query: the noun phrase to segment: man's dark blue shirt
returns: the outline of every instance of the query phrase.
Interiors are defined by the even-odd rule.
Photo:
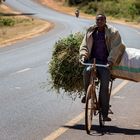
[[[93,38],[93,45],[91,53],[91,59],[96,58],[96,62],[100,63],[101,64],[106,64],[107,62],[107,58],[109,54],[108,53],[105,41],[105,31],[101,31],[103,32],[96,30],[98,31],[93,32],[92,36]]]

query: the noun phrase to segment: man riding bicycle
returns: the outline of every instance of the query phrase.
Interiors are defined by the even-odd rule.
[[[121,37],[118,31],[114,28],[109,25],[106,24],[106,16],[103,14],[97,14],[96,19],[96,24],[89,27],[87,31],[81,44],[79,52],[80,54],[80,59],[84,62],[93,62],[93,59],[96,59],[96,63],[99,64],[109,64],[109,68],[100,67],[97,67],[97,73],[100,80],[101,85],[100,86],[99,99],[100,97],[102,112],[104,121],[111,121],[111,118],[108,117],[109,103],[109,94],[108,96],[109,88],[109,82],[111,78],[110,70],[108,69],[110,68],[114,65],[119,64],[120,61],[125,50],[125,46],[122,42]],[[85,94],[81,101],[83,103],[85,103],[86,98],[86,94],[90,79],[90,71],[86,68],[84,69],[83,76],[84,84]]]

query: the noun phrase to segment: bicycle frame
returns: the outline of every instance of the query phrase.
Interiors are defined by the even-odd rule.
[[[96,64],[94,59],[94,61],[93,64],[89,63],[85,63],[81,62],[83,65],[90,66],[91,73],[89,86],[87,91],[86,98],[85,116],[85,120],[86,130],[89,135],[92,123],[93,114],[95,115],[99,114],[99,123],[101,127],[105,125],[104,124],[105,122],[103,121],[102,108],[101,109],[100,104],[99,97],[97,97],[96,89],[97,87],[96,82],[100,80],[98,79],[97,75],[96,70],[97,65],[99,67],[106,67],[106,69],[109,65],[108,64],[106,65]],[[111,93],[113,80],[111,80],[111,83],[109,91],[109,98],[110,100],[110,95]]]

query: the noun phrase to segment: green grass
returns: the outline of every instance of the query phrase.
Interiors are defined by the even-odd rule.
[[[14,26],[16,21],[14,19],[10,18],[6,18],[0,17],[0,26]]]
[[[0,16],[0,27],[7,26],[14,26],[18,24],[30,24],[32,19],[28,18],[21,18],[10,16],[12,17]]]

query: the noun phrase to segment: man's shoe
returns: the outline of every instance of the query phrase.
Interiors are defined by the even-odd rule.
[[[86,96],[85,94],[82,98],[81,103],[85,103],[86,101]]]
[[[107,117],[103,118],[103,121],[111,121],[111,118]]]

